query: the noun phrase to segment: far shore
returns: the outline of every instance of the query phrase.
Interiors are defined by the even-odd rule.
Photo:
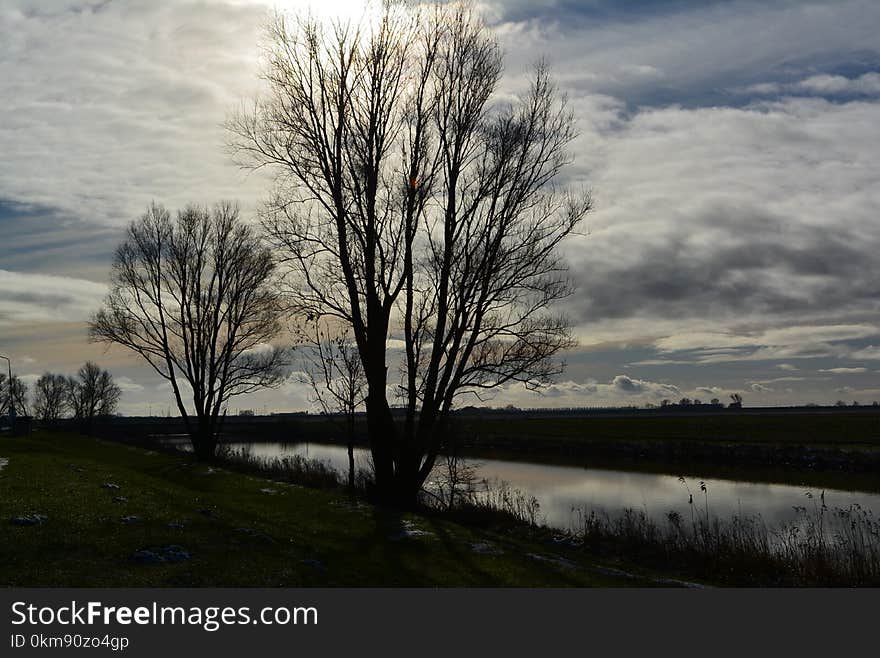
[[[623,410],[465,411],[454,414],[450,429],[459,442],[463,455],[475,459],[501,459],[539,463],[784,483],[875,492],[880,490],[880,408],[866,407],[810,407],[751,409]],[[345,444],[341,423],[332,417],[306,414],[284,414],[267,416],[228,416],[223,428],[224,443],[307,443]],[[105,421],[95,428],[95,434],[118,440],[140,443],[173,437],[186,442],[185,426],[180,418],[119,417]],[[366,427],[361,417],[356,426],[355,445],[366,447]],[[57,429],[71,429],[67,423]]]

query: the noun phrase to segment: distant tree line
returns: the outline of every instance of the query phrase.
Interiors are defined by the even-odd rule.
[[[89,361],[84,364],[74,376],[46,372],[34,383],[33,392],[20,377],[14,375],[11,388],[5,375],[0,375],[0,406],[5,414],[10,412],[10,390],[17,416],[32,416],[42,422],[51,423],[68,418],[78,421],[83,431],[90,431],[96,418],[113,416],[121,396],[121,391],[110,372]]]
[[[0,373],[0,415],[9,414],[13,407],[16,414],[20,416],[29,416],[28,397],[28,385],[16,375],[12,375],[12,379],[10,384],[8,376],[4,373]]]
[[[724,408],[724,404],[717,398],[712,398],[707,404],[698,398],[693,399],[685,397],[676,402],[666,399],[661,401],[660,408],[666,408],[675,407],[679,408],[700,407],[716,408],[720,409]],[[737,393],[730,394],[730,401],[727,406],[729,409],[740,409],[743,405],[743,398],[741,394]]]

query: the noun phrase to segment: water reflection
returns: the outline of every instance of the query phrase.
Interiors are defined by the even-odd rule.
[[[511,486],[537,498],[547,524],[567,530],[573,522],[572,508],[603,510],[614,516],[626,508],[643,510],[652,518],[660,520],[672,509],[689,519],[691,511],[688,501],[689,491],[693,496],[696,513],[704,515],[707,503],[710,515],[726,519],[733,515],[761,515],[767,524],[772,527],[795,520],[794,507],[818,504],[819,491],[814,489],[815,499],[806,497],[807,488],[790,485],[762,483],[695,477],[688,477],[683,484],[676,475],[550,465],[489,459],[473,460],[478,466],[479,478],[509,482]],[[232,444],[235,448],[249,447],[253,455],[268,458],[296,455],[323,461],[344,473],[348,467],[346,448],[341,446],[309,443],[284,444],[278,443]],[[829,508],[844,507],[857,503],[876,514],[880,513],[880,494],[827,489],[825,493],[825,501]],[[365,468],[369,467],[369,451],[358,447],[355,452],[356,466]],[[700,490],[700,481],[706,482],[706,493]]]

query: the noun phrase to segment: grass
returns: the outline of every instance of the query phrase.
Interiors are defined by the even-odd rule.
[[[689,499],[689,515],[671,511],[660,521],[650,517],[644,510],[625,509],[619,514],[576,508],[572,510],[576,520],[569,532],[560,532],[544,525],[536,498],[525,495],[504,482],[483,482],[461,498],[452,518],[491,527],[516,529],[520,534],[551,537],[558,544],[581,549],[591,556],[622,557],[630,564],[638,564],[647,569],[662,569],[681,578],[729,586],[774,587],[781,586],[880,587],[880,519],[872,512],[855,503],[845,508],[826,506],[824,491],[817,496],[808,491],[808,504],[794,508],[796,515],[792,521],[777,527],[768,526],[760,515],[734,515],[724,520],[711,513],[708,487],[702,481],[698,490],[690,491],[684,478],[680,478]]]
[[[299,485],[315,489],[337,489],[343,486],[341,474],[324,461],[305,458],[299,454],[280,457],[261,457],[254,455],[249,445],[242,448],[231,448],[227,446],[220,446],[217,458],[218,462],[237,471],[248,473],[281,482]]]
[[[637,564],[646,569],[663,570],[668,576],[729,586],[772,587],[785,586],[880,587],[880,519],[871,511],[855,503],[845,508],[826,506],[824,490],[818,495],[807,492],[808,504],[794,507],[795,519],[779,526],[768,526],[760,515],[733,515],[725,520],[711,513],[709,488],[703,481],[692,492],[683,476],[680,480],[689,503],[689,515],[671,511],[658,521],[643,510],[625,509],[618,514],[575,507],[572,511],[575,521],[567,532],[546,526],[537,500],[504,482],[481,480],[462,488],[455,507],[446,516],[473,525],[496,528],[534,538],[543,536],[559,545],[580,549],[592,557],[601,556]]]
[[[0,474],[0,586],[178,586],[608,586],[656,584],[649,575],[632,577],[608,572],[599,561],[575,549],[547,545],[528,537],[465,526],[430,514],[402,514],[350,501],[341,490],[310,489],[227,469],[206,467],[185,455],[174,455],[68,434],[37,433],[27,438],[0,438],[0,457],[9,461]],[[180,545],[192,559],[143,565],[131,557],[140,549]],[[28,526],[12,525],[11,518],[31,514],[46,515],[44,523]],[[122,516],[139,517],[127,524]]]
[[[671,511],[660,524],[641,511],[628,509],[616,517],[594,512],[582,514],[580,526],[567,540],[570,545],[580,545],[591,554],[623,554],[644,564],[682,570],[695,578],[705,578],[720,584],[743,586],[846,586],[877,587],[880,583],[880,523],[874,515],[858,506],[830,509],[823,505],[815,508],[799,507],[796,520],[778,528],[769,528],[759,516],[744,517],[734,516],[726,520],[698,515],[689,519]]]

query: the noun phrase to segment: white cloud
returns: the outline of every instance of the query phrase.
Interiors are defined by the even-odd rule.
[[[825,74],[812,76],[794,85],[795,89],[820,94],[852,94],[875,95],[880,94],[880,73],[870,72],[855,78],[849,78],[839,75],[829,75]]]
[[[129,377],[125,376],[121,376],[114,379],[115,382],[124,393],[140,392],[145,390],[144,386],[136,382]]]
[[[840,75],[832,75],[826,74],[814,75],[793,83],[768,82],[752,84],[733,90],[742,95],[775,96],[784,94],[795,95],[804,95],[802,94],[833,96],[844,95],[855,95],[872,96],[880,94],[880,73],[874,72],[869,72],[853,78]]]
[[[18,378],[28,387],[31,394],[33,392],[33,388],[35,384],[39,379],[41,375],[34,373],[23,375]]]
[[[85,280],[63,277],[7,271],[0,269],[0,326],[22,323],[63,322],[85,319],[98,308],[107,290],[106,285]]]
[[[638,379],[634,379],[626,375],[617,375],[611,382],[609,386],[609,390],[621,395],[640,396],[649,396],[655,398],[660,398],[677,395],[681,392],[677,387],[670,384],[653,382]]]
[[[837,368],[823,369],[818,372],[822,372],[834,374],[859,374],[867,372],[867,368],[861,367],[835,367]]]
[[[507,21],[499,27],[515,70],[528,64],[538,52],[549,55],[554,65],[568,74],[567,82],[584,91],[620,95],[637,91],[649,97],[657,86],[676,92],[695,86],[710,87],[721,79],[763,82],[755,76],[768,71],[785,72],[801,62],[836,63],[851,53],[876,52],[876,36],[880,27],[880,13],[872,0],[841,0],[831,3],[807,2],[764,2],[738,1],[698,4],[661,11],[642,11],[635,20],[632,13],[622,10],[616,18],[613,10],[627,5],[613,2],[565,3],[556,1],[534,2],[495,0],[487,3],[496,21]],[[644,66],[653,73],[647,80],[633,74]]]
[[[750,384],[756,384],[767,385],[776,383],[793,382],[807,381],[807,377],[777,377],[764,380],[750,382]]]
[[[550,407],[557,408],[585,406],[640,405],[650,402],[655,402],[665,398],[679,398],[683,395],[680,388],[668,382],[658,382],[639,379],[621,373],[605,383],[592,380],[581,382],[568,380],[555,383],[535,391],[530,391],[518,384],[505,387],[496,391],[487,403],[498,407],[510,403],[522,407]],[[459,401],[460,406],[479,402],[468,396],[463,396]]]
[[[653,344],[662,353],[687,353],[691,363],[723,363],[739,361],[759,361],[789,358],[803,359],[853,355],[846,342],[880,335],[880,328],[869,324],[848,325],[794,326],[765,330],[749,334],[710,332],[681,333],[661,338]],[[789,370],[798,370],[789,364],[780,364],[776,369]],[[689,359],[678,359],[685,362]]]
[[[849,356],[854,359],[876,360],[880,360],[880,345],[876,346],[871,344],[867,347],[856,351]]]
[[[249,185],[224,154],[225,135],[221,125],[229,109],[256,91],[257,38],[266,7],[253,5],[237,7],[226,3],[133,1],[127,2],[11,2],[0,10],[0,91],[0,141],[4,156],[0,161],[0,197],[57,208],[72,215],[119,225],[133,219],[154,199],[176,208],[190,201],[211,202],[220,198],[242,197],[246,208],[252,207],[262,188],[253,181]]]

